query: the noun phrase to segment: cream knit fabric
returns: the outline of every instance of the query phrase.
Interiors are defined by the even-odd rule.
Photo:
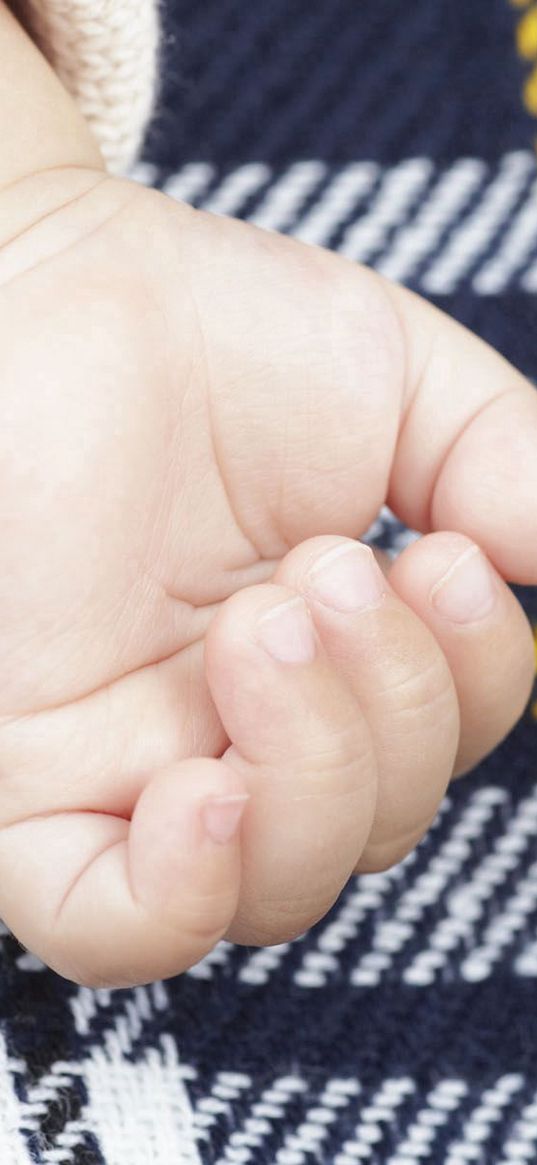
[[[158,32],[158,0],[14,0],[13,7],[19,13],[66,87],[76,100],[96,136],[109,169],[114,172],[124,171],[133,160],[139,148],[154,104],[157,74]]]

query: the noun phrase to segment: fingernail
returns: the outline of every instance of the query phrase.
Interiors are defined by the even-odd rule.
[[[261,618],[258,625],[258,639],[266,651],[276,660],[291,663],[308,663],[314,659],[316,652],[316,644],[313,624],[304,601],[298,596],[275,607]]]
[[[456,560],[445,574],[431,590],[430,599],[435,609],[444,617],[456,623],[464,623],[481,619],[492,611],[496,598],[496,589],[491,571],[487,561],[477,546],[471,546]]]
[[[205,829],[212,841],[223,845],[228,843],[237,832],[249,795],[250,794],[234,794],[214,797],[204,803],[202,810],[202,818]]]
[[[336,610],[345,613],[355,613],[365,609],[378,606],[387,591],[386,580],[370,548],[361,543],[354,543],[336,547],[321,557],[308,575],[307,586],[317,599]]]

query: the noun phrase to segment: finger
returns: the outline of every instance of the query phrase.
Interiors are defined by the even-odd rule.
[[[403,326],[406,343],[406,397],[387,501],[401,519],[418,531],[455,530],[476,541],[504,577],[518,583],[537,584],[537,393],[527,380],[487,344],[410,291],[386,284]]]
[[[212,702],[204,672],[202,639],[168,658],[132,672],[74,702],[2,721],[0,735],[0,768],[2,772],[2,823],[55,812],[76,811],[82,804],[86,810],[130,818],[137,799],[153,773],[189,757],[218,756],[229,743]]]
[[[289,553],[278,569],[277,580],[302,593],[310,608],[326,652],[353,690],[357,704],[366,716],[374,740],[378,771],[378,791],[374,823],[363,853],[357,856],[357,872],[383,869],[403,858],[420,839],[435,815],[450,778],[458,743],[459,717],[456,694],[448,665],[433,635],[411,609],[395,594],[369,547],[346,539],[326,537],[311,539]]]
[[[455,764],[455,776],[468,770],[496,746],[512,728],[522,713],[530,696],[534,677],[534,648],[531,628],[522,608],[511,591],[474,543],[464,536],[449,532],[439,532],[425,537],[407,547],[394,562],[389,573],[390,582],[396,592],[432,631],[448,662],[455,682],[461,714],[460,742]]]
[[[274,557],[311,536],[332,533],[357,537],[365,532],[385,500],[407,524],[420,531],[451,528],[476,539],[503,576],[518,582],[537,583],[537,395],[527,380],[490,347],[423,300],[374,273],[334,254],[236,222],[226,224],[225,233],[216,217],[197,211],[193,230],[180,235],[181,254],[186,252],[212,341],[211,402],[218,434],[222,469],[242,527],[265,557]],[[240,352],[240,382],[252,386],[237,408],[237,395],[231,389],[226,354]],[[234,267],[234,296],[229,295],[229,262],[238,253],[242,261]],[[234,455],[233,443],[240,429],[241,456]],[[209,268],[199,258],[208,251],[213,259]]]
[[[211,759],[188,760],[155,776],[142,793],[130,821],[99,813],[61,813],[11,824],[0,830],[0,914],[20,941],[66,978],[95,986],[129,986],[180,973],[204,956],[225,932],[235,912],[239,893],[240,871],[239,826],[248,795],[239,778],[224,763]]]
[[[376,763],[369,729],[345,681],[328,662],[303,602],[288,588],[267,584],[238,592],[225,603],[209,629],[206,641],[207,677],[216,706],[232,745],[223,756],[253,793],[243,837],[241,893],[238,913],[227,936],[234,941],[259,944],[281,942],[300,933],[325,914],[347,881],[371,830],[376,796]]]

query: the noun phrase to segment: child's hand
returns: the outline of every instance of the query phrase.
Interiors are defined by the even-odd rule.
[[[432,819],[451,776],[473,764],[511,728],[528,698],[533,668],[532,640],[525,615],[501,577],[537,583],[537,396],[523,378],[478,340],[411,295],[328,253],[180,206],[152,191],[75,168],[23,179],[0,194],[1,443],[0,447],[0,912],[20,940],[66,976],[93,983],[133,983],[177,972],[201,958],[222,935],[248,943],[279,942],[304,930],[327,910],[352,872],[384,868],[412,849]],[[385,576],[369,550],[355,543],[386,500],[412,526],[430,534],[407,549]],[[232,828],[249,792],[241,832]],[[476,539],[497,569],[491,568],[469,539]]]
[[[180,207],[160,195],[104,176],[95,145],[69,97],[0,0],[0,406],[0,913],[22,941],[65,975],[91,983],[133,983],[179,971],[199,959],[224,934],[247,943],[280,941],[303,930],[325,912],[353,870],[376,870],[401,858],[428,827],[451,775],[471,766],[508,731],[526,703],[533,669],[532,641],[525,615],[500,577],[537,584],[537,396],[527,383],[490,349],[410,295],[327,253]],[[406,550],[385,577],[374,570],[371,552],[354,544],[386,500],[409,525],[430,534]],[[343,577],[314,570],[326,552]],[[469,539],[476,539],[499,572],[491,571]],[[288,601],[282,625],[270,612]]]

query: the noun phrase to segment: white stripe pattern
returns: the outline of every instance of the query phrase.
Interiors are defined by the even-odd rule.
[[[146,987],[137,987],[128,992],[80,987],[75,995],[69,1001],[74,1021],[75,1031],[83,1037],[92,1034],[93,1020],[97,1018],[102,1022],[103,1012],[111,1011],[111,1025],[104,1037],[108,1047],[114,1051],[117,1046],[127,1053],[132,1051],[133,1043],[140,1038],[145,1023],[152,1020],[155,1014],[166,1010],[169,1003],[167,989],[164,983],[158,981]]]
[[[142,1165],[150,1143],[155,1165],[166,1165],[166,1138],[169,1134],[171,1145],[181,1146],[182,1155],[177,1157],[178,1165],[201,1165],[195,1146],[193,1119],[183,1080],[193,1078],[192,1069],[178,1066],[175,1043],[170,1036],[163,1035],[159,1049],[145,1047],[143,1059],[134,1065],[126,1058],[132,1055],[134,1044],[143,1037],[144,1024],[170,1004],[164,983],[156,982],[147,987],[140,987],[126,993],[104,989],[80,988],[70,1002],[76,1032],[83,1037],[92,1035],[93,1021],[111,1012],[111,1025],[103,1034],[98,1048],[92,1047],[88,1055],[75,1062],[58,1061],[29,1088],[20,1107],[19,1122],[22,1129],[36,1135],[52,1104],[61,1107],[77,1076],[87,1089],[88,1101],[78,1118],[67,1121],[63,1129],[55,1138],[55,1147],[42,1147],[42,1160],[49,1165],[71,1165],[76,1147],[82,1143],[87,1133],[93,1134],[107,1151],[107,1165],[123,1165],[125,1146],[129,1153],[129,1165]],[[160,1101],[151,1108],[150,1099],[154,1089]],[[132,1105],[132,1096],[137,1096],[138,1105]],[[177,1132],[169,1132],[172,1124]]]
[[[366,1161],[376,1153],[375,1147],[382,1138],[385,1129],[392,1127],[396,1118],[398,1108],[404,1103],[408,1096],[414,1093],[416,1087],[414,1081],[407,1077],[384,1080],[368,1106],[361,1111],[361,1118],[352,1140],[346,1140],[341,1151],[335,1158],[334,1165],[356,1165],[356,1161]]]
[[[235,215],[251,196],[267,183],[271,177],[271,171],[269,167],[261,163],[251,163],[245,165],[228,175],[220,185],[207,199],[203,204],[204,209],[212,213],[224,215]]]
[[[428,988],[449,965],[450,974],[472,983],[489,977],[498,961],[505,959],[514,975],[537,978],[537,941],[527,941],[520,951],[520,936],[537,915],[537,861],[524,870],[529,849],[537,835],[537,789],[522,800],[515,811],[509,811],[509,794],[504,787],[493,785],[477,788],[456,814],[456,805],[446,796],[424,841],[399,864],[381,873],[356,877],[330,916],[318,925],[314,940],[304,938],[251,952],[224,941],[187,974],[200,979],[213,979],[220,971],[229,976],[232,967],[238,981],[253,987],[266,985],[277,972],[287,973],[286,962],[291,956],[297,965],[292,972],[293,982],[302,989],[318,989],[342,980],[341,959],[347,949],[358,948],[359,960],[344,973],[346,983],[361,989],[377,987],[388,975],[416,988]],[[489,919],[491,898],[509,877],[513,886]],[[494,836],[486,855],[482,856],[483,830],[491,826]],[[431,850],[424,866],[422,856],[424,844]],[[418,952],[414,954],[416,937],[421,941]],[[441,831],[441,840],[435,841],[435,832]]]
[[[189,203],[193,202],[199,197],[204,195],[212,180],[215,172],[212,165],[200,163],[192,163],[186,165],[179,173],[169,178],[162,188],[165,193],[177,200]]]
[[[249,1114],[238,1128],[230,1134],[224,1154],[217,1161],[216,1165],[246,1165],[255,1160],[255,1150],[261,1148],[267,1136],[272,1135],[282,1121],[288,1122],[288,1107],[299,1096],[307,1091],[307,1083],[299,1075],[277,1078],[252,1104]],[[246,1078],[251,1088],[253,1083],[250,1079]]]
[[[520,1108],[520,1100],[527,1086],[522,1073],[504,1074],[480,1090],[461,1077],[440,1077],[423,1099],[423,1081],[409,1076],[387,1076],[368,1099],[359,1078],[329,1079],[319,1094],[299,1075],[277,1078],[256,1097],[254,1081],[246,1075],[220,1073],[218,1078],[238,1079],[238,1086],[226,1092],[253,1096],[247,1114],[238,1126],[232,1128],[216,1165],[254,1165],[261,1155],[267,1160],[267,1139],[287,1130],[282,1144],[271,1159],[275,1165],[309,1165],[312,1160],[331,1162],[335,1165],[353,1165],[382,1159],[386,1165],[431,1165],[439,1160],[439,1139],[450,1138],[442,1159],[446,1165],[481,1165],[493,1160],[500,1165],[531,1165],[537,1143],[537,1095]],[[348,1129],[349,1117],[356,1121],[352,1135],[344,1134],[328,1159],[323,1148],[329,1137],[337,1139],[337,1119],[342,1114]],[[387,1156],[378,1157],[383,1139],[393,1147]],[[507,1123],[503,1137],[498,1128],[503,1120]],[[234,1124],[229,1111],[224,1122]],[[474,1102],[467,1112],[470,1096]]]
[[[321,182],[326,172],[326,166],[318,161],[296,163],[276,183],[272,184],[266,196],[249,219],[256,225],[267,229],[283,231],[295,222],[301,209],[309,195]]]
[[[252,1081],[247,1074],[222,1071],[218,1073],[214,1084],[209,1095],[198,1100],[193,1111],[193,1123],[197,1141],[209,1141],[209,1134],[208,1130],[216,1124],[220,1115],[225,1115],[228,1119],[231,1112],[231,1101],[240,1100],[242,1093],[251,1089]]]
[[[275,971],[291,948],[291,943],[287,942],[257,950],[247,960],[239,972],[239,981],[259,986],[267,981],[271,973]]]
[[[516,868],[537,832],[537,792],[523,800],[515,814],[511,817],[505,830],[494,842],[491,852],[467,875],[463,886],[450,896],[447,905],[448,915],[435,926],[423,948],[405,973],[407,982],[432,982],[438,973],[449,961],[452,968],[457,958],[455,953],[459,947],[464,949],[475,941],[476,927],[494,890],[503,883],[507,875]],[[488,932],[488,945],[480,953],[475,949],[460,965],[461,976],[470,981],[488,977],[493,964],[501,954],[505,943],[491,942],[490,926]],[[518,898],[515,919],[518,924],[522,901],[525,907],[522,913],[522,924],[528,908],[523,898]],[[529,896],[529,909],[535,908],[535,896]]]
[[[248,162],[232,171],[221,172],[212,164],[192,161],[162,183],[163,192],[218,214],[245,216],[270,230],[285,230],[306,242],[327,246],[335,238],[335,248],[352,259],[371,263],[387,276],[404,282],[416,279],[416,287],[432,295],[451,295],[466,283],[478,295],[500,294],[509,288],[528,294],[537,293],[537,162],[531,150],[506,153],[496,164],[477,158],[460,158],[445,166],[426,158],[411,158],[385,168],[370,160],[334,167],[316,159],[301,161],[279,171],[262,162]],[[138,182],[160,184],[155,167],[139,164],[131,174]]]
[[[497,294],[527,262],[537,244],[537,178],[531,185],[522,207],[515,216],[496,254],[481,270],[472,282],[473,290],[481,294]]]
[[[521,287],[523,291],[526,291],[532,294],[537,294],[537,259],[533,266],[532,265],[527,273],[521,281]]]
[[[511,214],[521,191],[535,169],[535,159],[531,154],[522,151],[508,154],[503,160],[498,173],[490,183],[483,197],[460,229],[454,234],[443,252],[423,278],[423,286],[427,292],[445,295],[452,294],[461,280],[477,260],[483,255],[501,227],[509,222]]]
[[[487,171],[486,164],[476,159],[462,159],[441,177],[409,225],[401,229],[394,239],[391,250],[377,265],[377,269],[387,278],[403,282],[409,279],[420,262],[431,254],[446,229],[462,211],[474,193],[482,183]]]
[[[527,274],[524,275],[521,285],[523,291],[529,291],[531,295],[537,295],[537,258],[530,268]],[[537,201],[537,191],[536,196],[532,204],[531,209],[528,213],[528,219],[531,213],[531,223],[528,224],[528,229],[534,234],[535,228],[534,218],[535,208]],[[524,228],[525,231],[525,223]]]
[[[527,924],[530,917],[537,912],[537,861],[530,868],[527,875],[518,882],[515,891],[507,900],[503,908],[486,928],[481,940],[481,945],[473,949],[471,954],[463,963],[461,969],[464,978],[473,981],[488,977],[494,964],[500,959],[505,948],[512,944],[515,937]],[[535,830],[535,816],[533,824]]]
[[[0,1162],[4,1165],[32,1165],[32,1160],[23,1131],[28,1129],[32,1118],[25,1103],[19,1099],[15,1086],[16,1076],[24,1076],[26,1066],[22,1060],[12,1058],[8,1052],[3,1034],[0,1031]]]
[[[478,843],[484,825],[490,818],[496,806],[506,799],[505,791],[494,787],[488,787],[477,792],[470,800],[448,838],[434,853],[427,868],[408,889],[400,894],[391,919],[382,920],[376,928],[370,950],[364,953],[351,975],[351,982],[357,986],[376,986],[391,967],[394,958],[414,936],[417,928],[423,933],[423,917],[428,907],[437,904],[440,896],[451,882],[456,880],[465,862],[471,855],[471,843]],[[427,958],[418,963],[416,959],[403,973],[404,980],[416,986],[425,986],[432,981],[433,976]]]
[[[521,952],[516,959],[514,965],[514,970],[516,974],[526,977],[537,977],[537,940],[526,944]]]
[[[293,231],[294,236],[305,242],[318,245],[327,245],[336,227],[356,212],[357,208],[361,202],[371,191],[381,171],[378,165],[368,162],[350,164],[337,174],[313,208],[299,220]]]
[[[193,1075],[192,1069],[180,1065],[175,1044],[171,1036],[162,1036],[160,1048],[145,1048],[142,1058],[131,1061],[121,1054],[111,1055],[100,1046],[93,1049],[90,1057],[82,1063],[82,1079],[88,1093],[88,1102],[81,1115],[80,1127],[92,1132],[97,1137],[107,1165],[147,1165],[150,1160],[152,1165],[203,1165],[198,1148],[192,1109],[184,1081]]]
[[[376,911],[387,911],[386,898],[394,889],[399,881],[406,879],[409,870],[417,861],[418,850],[416,849],[397,865],[384,872],[356,878],[356,888],[345,899],[334,920],[321,929],[314,948],[306,951],[301,965],[294,974],[294,981],[301,987],[323,987],[328,981],[329,977],[339,970],[338,957],[349,944],[360,938],[363,946],[363,926]],[[429,838],[437,831],[451,804],[446,796],[429,831]],[[378,977],[372,973],[371,984],[367,973],[361,986],[374,985]]]
[[[529,1104],[525,1105],[518,1119],[509,1133],[502,1150],[504,1155],[498,1159],[498,1165],[528,1165],[537,1159],[537,1092]]]
[[[528,1092],[526,1076],[518,1072],[503,1074],[480,1090],[474,1079],[440,1074],[441,1062],[433,1072],[434,1084],[424,1096],[422,1075],[388,1075],[380,1080],[371,1096],[359,1076],[318,1078],[318,1066],[311,1082],[298,1073],[266,1079],[262,1089],[248,1073],[220,1070],[194,1105],[188,1090],[195,1081],[198,1094],[200,1082],[195,1067],[182,1061],[172,1036],[164,1034],[156,1047],[146,1047],[133,1059],[132,1048],[106,1047],[102,1041],[77,1062],[56,1062],[22,1100],[13,1086],[16,1075],[24,1080],[26,1065],[9,1057],[0,1037],[0,1159],[3,1165],[32,1165],[24,1134],[35,1133],[52,1094],[60,1105],[72,1080],[78,1076],[88,1098],[78,1118],[69,1120],[53,1146],[40,1145],[41,1159],[49,1165],[71,1165],[76,1147],[83,1144],[88,1133],[95,1137],[108,1165],[197,1165],[205,1165],[214,1129],[222,1146],[214,1165],[254,1165],[260,1158],[267,1159],[269,1137],[282,1139],[272,1158],[274,1165],[310,1165],[311,1160],[325,1160],[325,1146],[330,1138],[332,1165],[355,1165],[378,1160],[382,1141],[391,1148],[381,1156],[387,1165],[431,1165],[439,1160],[439,1141],[448,1142],[442,1158],[446,1165],[482,1165],[491,1159],[501,1165],[532,1165],[537,1155],[537,1092]],[[235,1104],[243,1114],[238,1121]]]
[[[353,1082],[340,1081],[336,1080],[329,1081],[318,1101],[308,1108],[303,1120],[296,1129],[286,1135],[283,1146],[278,1151],[275,1158],[275,1165],[308,1165],[312,1154],[319,1159],[323,1144],[329,1134],[330,1127],[336,1120],[340,1112],[359,1091],[359,1086]]]
[[[368,262],[378,251],[382,252],[389,232],[404,219],[433,173],[433,163],[427,159],[410,159],[387,171],[378,193],[369,211],[345,232],[339,249],[344,256],[357,261]]]
[[[442,1080],[427,1096],[424,1104],[406,1131],[405,1137],[394,1154],[388,1160],[386,1165],[419,1165],[433,1154],[438,1133],[449,1123],[451,1113],[455,1112],[468,1093],[468,1088],[462,1080]]]
[[[35,1086],[29,1089],[25,1099],[16,1103],[3,1127],[36,1134],[51,1102],[61,1106],[75,1077],[79,1078],[88,1096],[79,1117],[68,1121],[56,1138],[54,1147],[41,1146],[41,1159],[49,1165],[71,1165],[76,1147],[83,1144],[87,1133],[96,1138],[108,1165],[148,1165],[170,1165],[171,1159],[178,1165],[202,1165],[198,1144],[200,1136],[186,1086],[197,1075],[191,1066],[180,1064],[175,1043],[170,1035],[163,1034],[158,1047],[145,1047],[141,1056],[132,1061],[129,1053],[116,1042],[112,1047],[104,1047],[104,1041],[92,1048],[88,1055],[74,1062],[57,1061]],[[3,1165],[30,1165],[31,1155],[10,1156],[2,1143],[2,1129],[0,1121],[0,1159]],[[5,1077],[0,1061],[0,1083],[2,1102],[5,1112],[10,1101]],[[16,1142],[11,1135],[7,1143],[12,1151]],[[21,1139],[21,1154],[25,1145]]]
[[[510,1074],[499,1078],[493,1087],[485,1090],[478,1104],[474,1107],[464,1124],[460,1138],[448,1147],[444,1165],[468,1165],[468,1162],[482,1162],[485,1145],[496,1134],[495,1126],[509,1107],[513,1096],[523,1087],[524,1077],[519,1074]]]

